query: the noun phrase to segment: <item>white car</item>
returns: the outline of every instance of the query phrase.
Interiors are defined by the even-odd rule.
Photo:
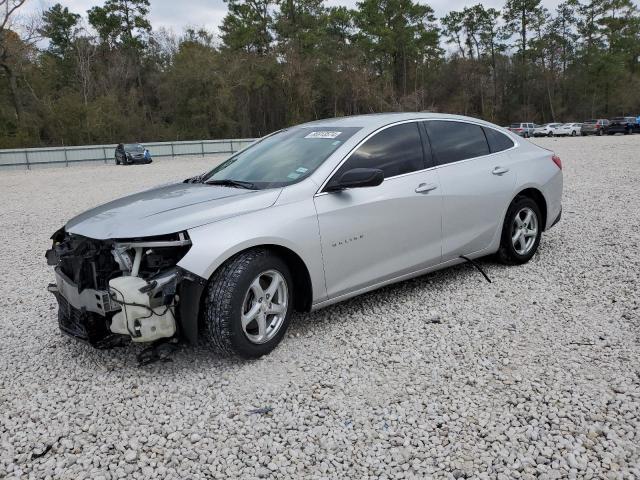
[[[566,123],[552,129],[553,136],[575,136],[580,135],[581,131],[582,123]]]
[[[53,247],[47,253],[48,264],[55,266],[56,282],[48,286],[59,302],[58,320],[62,331],[99,347],[109,347],[119,338],[140,342],[153,342],[169,338],[183,338],[195,343],[202,336],[214,349],[252,358],[269,353],[284,336],[294,309],[308,312],[399,281],[492,254],[506,264],[526,264],[536,252],[543,233],[560,220],[563,179],[560,160],[555,154],[495,125],[469,117],[427,113],[396,113],[326,119],[284,129],[255,142],[203,175],[121,198],[78,215],[53,235]]]
[[[553,130],[563,125],[560,123],[547,123],[534,129],[533,134],[534,137],[549,136],[553,136],[555,131]]]

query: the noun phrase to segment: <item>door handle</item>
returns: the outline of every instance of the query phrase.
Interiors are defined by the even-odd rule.
[[[437,184],[432,184],[422,183],[418,185],[418,186],[415,190],[416,193],[427,193],[437,188]]]
[[[498,166],[497,166],[492,170],[492,174],[497,175],[502,175],[510,171],[509,170],[509,169],[504,167]]]

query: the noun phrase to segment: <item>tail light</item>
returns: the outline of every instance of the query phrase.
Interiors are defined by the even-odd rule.
[[[552,161],[557,165],[560,170],[562,170],[562,164],[561,160],[559,156],[555,154],[553,154],[552,157]]]

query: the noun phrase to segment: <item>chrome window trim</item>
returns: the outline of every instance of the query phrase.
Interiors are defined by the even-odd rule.
[[[441,168],[473,160],[485,158],[513,150],[519,147],[521,143],[512,136],[491,126],[472,121],[450,118],[420,118],[400,121],[383,126],[372,132],[351,149],[326,178],[314,195],[316,197],[328,194],[333,192],[324,192],[323,190],[327,184],[340,167],[345,163],[356,150],[372,137],[378,133],[390,127],[406,123],[412,123],[434,121],[445,121],[461,123],[467,123],[479,126],[482,128],[490,128],[501,134],[506,136],[512,141],[514,145],[508,149],[503,150],[476,157],[472,157],[444,164],[437,164],[427,168],[389,177],[384,179],[385,181],[413,174]]]

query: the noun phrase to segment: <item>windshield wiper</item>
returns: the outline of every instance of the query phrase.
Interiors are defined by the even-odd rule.
[[[234,187],[255,190],[257,189],[254,184],[250,182],[230,179],[221,179],[217,180],[209,180],[204,183],[211,185],[217,185]]]

